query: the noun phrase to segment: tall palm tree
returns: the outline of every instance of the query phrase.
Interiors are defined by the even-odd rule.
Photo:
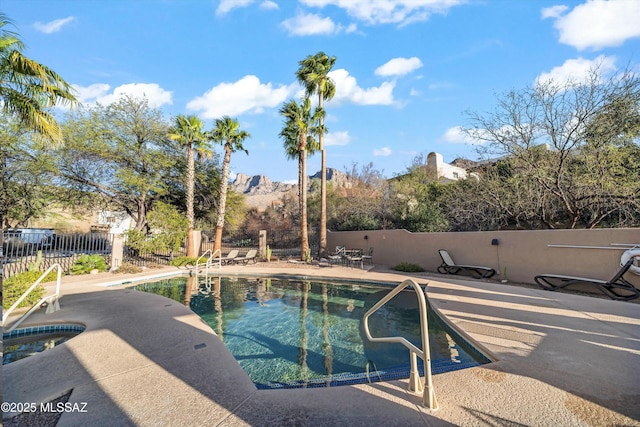
[[[33,131],[53,146],[61,144],[63,139],[61,129],[54,117],[46,110],[58,104],[74,106],[77,102],[70,85],[56,73],[47,67],[23,55],[21,50],[25,47],[17,34],[4,28],[13,22],[5,15],[0,12],[0,102],[3,113],[16,116],[25,127]]]
[[[299,68],[296,73],[297,80],[304,86],[307,96],[318,93],[318,105],[319,109],[323,110],[323,101],[332,99],[335,94],[336,88],[335,83],[328,75],[336,61],[336,57],[330,57],[323,52],[319,52],[314,55],[310,55],[299,63]],[[322,257],[326,255],[326,222],[327,218],[326,209],[326,156],[322,132],[319,136],[319,143],[321,154],[321,205],[320,228],[319,255]],[[321,118],[320,125],[323,127],[325,119]]]
[[[187,256],[194,257],[198,255],[198,251],[194,244],[194,237],[193,233],[195,220],[194,209],[195,167],[195,156],[196,152],[202,156],[210,156],[211,152],[208,147],[208,143],[211,139],[210,133],[203,131],[204,124],[197,116],[193,116],[178,115],[175,120],[175,125],[169,131],[168,135],[169,139],[176,141],[181,145],[187,148],[186,194],[186,214],[188,222],[188,231]]]
[[[223,145],[225,151],[222,170],[222,179],[220,191],[220,198],[218,208],[218,215],[216,225],[215,238],[213,252],[220,250],[225,217],[226,201],[230,165],[231,153],[238,151],[243,151],[248,155],[248,151],[242,145],[243,141],[251,135],[247,132],[239,129],[239,122],[227,116],[215,120],[215,126],[212,136],[214,141]]]
[[[298,192],[301,223],[301,260],[306,260],[310,253],[308,238],[307,201],[307,181],[306,162],[308,152],[313,152],[317,150],[318,145],[312,135],[318,133],[320,128],[318,124],[323,115],[322,109],[317,108],[312,113],[310,100],[307,96],[300,105],[296,100],[290,100],[280,109],[280,113],[285,117],[284,127],[280,134],[284,141],[285,150],[288,158],[298,158]]]

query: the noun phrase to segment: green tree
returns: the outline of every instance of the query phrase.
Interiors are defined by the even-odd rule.
[[[335,83],[328,75],[335,63],[337,57],[330,57],[323,52],[319,52],[314,55],[310,55],[299,63],[299,68],[296,73],[296,77],[305,89],[307,96],[317,93],[319,102],[318,103],[319,109],[323,110],[323,101],[332,99],[335,94],[336,88]],[[326,234],[327,213],[326,194],[326,155],[324,147],[323,134],[324,130],[324,118],[321,118],[320,125],[323,131],[319,135],[319,148],[321,152],[321,202],[320,225],[319,250],[319,256],[324,257],[326,254],[326,245],[327,241]]]
[[[285,117],[284,127],[280,134],[283,140],[286,153],[288,158],[298,158],[298,190],[301,231],[301,260],[306,260],[310,252],[308,237],[307,202],[307,156],[309,152],[313,152],[317,149],[318,145],[313,136],[321,132],[319,124],[324,112],[318,108],[312,111],[310,99],[306,97],[300,104],[294,100],[289,100],[280,110],[280,114]]]
[[[77,103],[70,86],[64,79],[51,69],[27,57],[22,53],[24,46],[17,33],[5,29],[12,23],[6,15],[0,13],[0,103],[4,113],[14,116],[27,128],[31,130],[53,145],[59,145],[63,141],[61,129],[54,117],[47,110],[57,104],[73,106]]]
[[[214,141],[223,145],[224,149],[224,153],[218,210],[218,215],[216,223],[215,238],[213,251],[221,250],[222,237],[222,233],[225,222],[225,213],[231,155],[235,151],[243,151],[248,155],[248,151],[243,147],[244,140],[251,136],[249,133],[240,129],[239,121],[226,116],[219,119],[216,119],[212,137]]]
[[[168,137],[172,140],[176,141],[183,147],[187,148],[186,190],[186,215],[188,223],[188,233],[187,256],[192,257],[197,256],[197,249],[193,244],[193,232],[195,220],[194,209],[195,175],[195,157],[196,153],[200,156],[210,156],[211,152],[208,146],[211,137],[209,133],[203,131],[204,123],[196,116],[188,116],[180,115],[176,117],[174,126],[169,131]]]
[[[127,231],[127,244],[142,253],[169,252],[172,259],[173,254],[179,250],[184,242],[187,234],[188,222],[178,210],[173,206],[169,204],[161,202],[157,202],[154,207],[148,214],[148,222],[150,234],[143,230],[134,229]]]
[[[168,124],[158,110],[151,109],[145,99],[123,97],[117,102],[106,107],[99,105],[95,107],[70,113],[63,127],[66,144],[55,151],[55,170],[62,179],[62,183],[71,194],[66,198],[78,204],[88,194],[98,195],[110,209],[123,209],[134,219],[136,229],[141,230],[147,227],[146,213],[152,206],[153,202],[167,192],[167,183],[176,164],[176,158],[182,157],[176,144],[167,138]],[[96,201],[92,198],[91,203],[95,205]]]
[[[537,207],[538,221],[549,228],[595,227],[605,223],[628,224],[638,218],[640,190],[638,175],[638,128],[640,104],[640,78],[629,70],[606,78],[596,69],[592,70],[586,81],[572,82],[545,81],[519,91],[512,91],[500,97],[496,110],[489,114],[468,113],[473,126],[465,130],[470,136],[486,142],[488,155],[506,156],[514,170],[526,177],[525,183],[544,203]]]
[[[25,131],[18,121],[12,117],[1,115],[0,121],[0,228],[7,228],[26,227],[29,221],[43,216],[47,208],[53,204],[57,195],[53,174],[47,172],[50,168],[49,161],[40,144],[34,142],[30,137],[30,132]]]

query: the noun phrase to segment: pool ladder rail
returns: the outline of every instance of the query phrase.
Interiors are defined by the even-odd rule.
[[[54,294],[44,297],[23,315],[9,328],[3,330],[6,332],[11,332],[26,320],[30,315],[44,304],[47,303],[46,314],[49,314],[60,310],[59,300],[62,271],[61,265],[57,263],[50,266],[23,294],[10,308],[3,313],[2,320],[3,325],[6,325],[6,322],[10,315],[20,304],[42,281],[55,267],[57,270],[56,289]]]
[[[222,259],[221,250],[219,249],[215,250],[212,254],[210,248],[197,259],[195,269],[195,275],[197,276],[199,273],[200,261],[205,258],[207,254],[211,254],[210,255],[203,264],[205,268],[205,275],[207,275],[209,271],[209,268],[213,266],[216,254],[218,255],[217,264],[218,262],[218,269],[220,269],[222,264]]]
[[[367,337],[371,342],[393,342],[402,344],[409,349],[410,355],[410,374],[408,390],[415,393],[423,392],[423,405],[434,411],[439,409],[432,382],[431,363],[429,345],[427,312],[426,285],[424,291],[413,279],[406,279],[365,313],[363,318],[364,330]],[[408,286],[412,286],[417,295],[419,303],[421,334],[423,350],[417,347],[403,337],[372,337],[369,329],[368,320],[370,316]],[[418,369],[417,360],[418,355],[424,362],[424,372],[425,376],[424,387],[420,378]]]

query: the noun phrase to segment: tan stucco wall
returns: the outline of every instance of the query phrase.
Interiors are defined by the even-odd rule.
[[[502,274],[507,267],[507,277],[510,281],[534,283],[534,276],[545,273],[570,275],[607,280],[618,271],[623,250],[600,249],[560,248],[549,247],[550,244],[585,246],[603,246],[610,247],[612,243],[631,243],[640,244],[640,228],[626,229],[556,230],[433,233],[412,233],[402,230],[327,232],[327,246],[331,252],[338,245],[366,250],[374,246],[374,263],[392,266],[405,262],[417,264],[434,273],[441,262],[437,249],[446,249],[457,264],[489,266]],[[640,288],[640,276],[628,273],[625,277]],[[491,246],[492,239],[498,239],[499,246]]]

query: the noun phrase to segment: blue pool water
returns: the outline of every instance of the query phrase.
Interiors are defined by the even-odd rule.
[[[249,278],[235,277],[209,278],[182,277],[134,286],[138,290],[162,295],[187,305],[212,327],[258,388],[320,387],[404,378],[409,377],[409,351],[398,343],[370,343],[362,331],[362,318],[365,312],[393,288],[379,285],[272,278]],[[430,345],[433,373],[440,373],[479,365],[490,361],[463,340],[428,309]],[[402,336],[421,348],[419,313],[415,292],[402,292],[370,317],[369,323],[372,336]]]
[[[3,365],[28,357],[53,348],[65,342],[79,334],[85,329],[83,326],[75,324],[55,324],[53,325],[42,325],[22,328],[3,334],[3,341],[2,345],[3,355]]]

